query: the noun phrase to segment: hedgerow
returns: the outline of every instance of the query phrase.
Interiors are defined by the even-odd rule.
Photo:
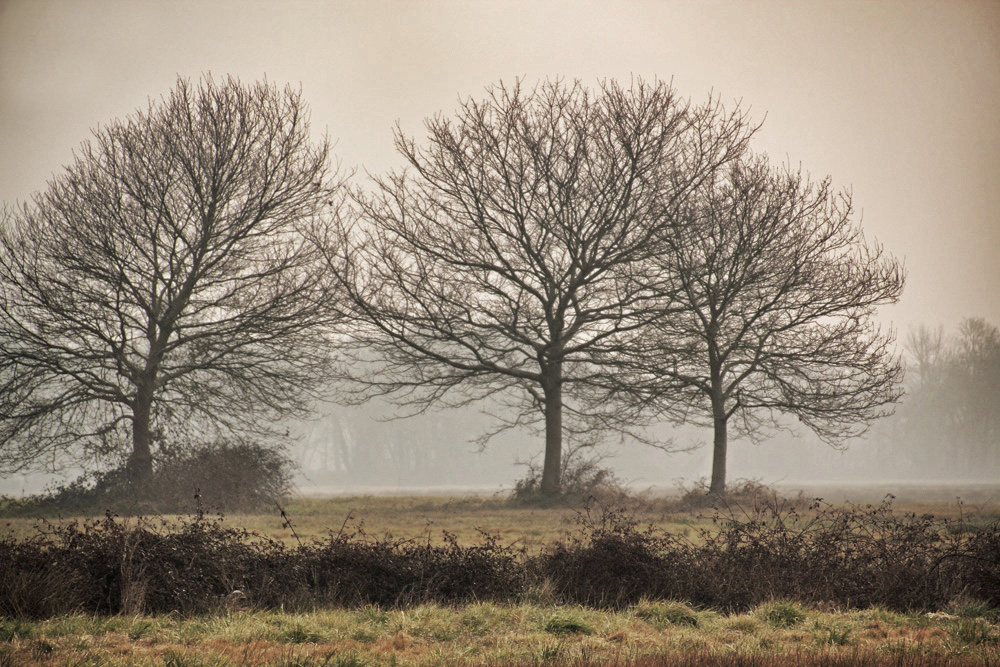
[[[465,546],[446,533],[444,544],[368,536],[361,527],[291,546],[245,530],[227,527],[221,519],[199,514],[181,520],[123,519],[109,513],[103,519],[60,525],[39,524],[37,534],[27,539],[0,537],[0,616],[45,617],[67,613],[202,613],[234,608],[285,609],[371,605],[387,607],[424,603],[456,604],[472,601],[518,601],[541,589],[556,602],[620,608],[643,601],[684,601],[696,608],[743,611],[775,599],[848,608],[880,607],[906,611],[940,611],[959,598],[993,609],[1000,607],[1000,525],[975,526],[965,521],[895,513],[888,502],[879,506],[836,508],[819,504],[802,513],[775,507],[714,513],[715,526],[686,537],[643,528],[622,509],[582,515],[578,533],[534,556],[501,545],[495,537],[485,534],[477,545]]]

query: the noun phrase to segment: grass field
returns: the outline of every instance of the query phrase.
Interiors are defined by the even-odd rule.
[[[558,604],[544,585],[532,589],[516,604],[477,603],[459,606],[422,605],[398,609],[370,607],[289,613],[243,609],[238,602],[212,615],[62,616],[45,620],[0,617],[0,665],[537,665],[646,665],[663,664],[738,665],[1000,665],[1000,611],[972,600],[957,599],[942,612],[902,614],[879,609],[816,609],[781,601],[759,606],[747,613],[727,615],[668,601],[643,602],[618,610],[601,610]],[[467,544],[477,543],[481,530],[500,537],[500,541],[533,552],[575,533],[582,509],[513,507],[494,497],[362,497],[295,498],[282,503],[292,529],[278,512],[226,516],[227,525],[243,527],[291,544],[362,525],[369,535],[440,541],[444,530]],[[636,519],[675,533],[697,534],[697,529],[713,525],[706,510],[685,510],[669,499],[646,499],[630,503]],[[895,510],[952,517],[960,514],[984,525],[1000,517],[1000,506],[987,495],[973,503],[907,498]],[[4,519],[15,536],[32,533],[34,519]]]
[[[642,603],[617,612],[532,603],[513,606],[475,604],[457,608],[425,606],[402,610],[370,608],[292,614],[238,611],[207,617],[65,617],[39,622],[8,620],[0,622],[0,664],[9,665],[455,665],[666,664],[773,665],[820,664],[869,665],[1000,664],[1000,627],[986,618],[943,615],[901,615],[877,609],[836,613],[811,610],[787,603],[768,604],[746,614],[726,616],[669,603]]]
[[[477,543],[483,531],[498,537],[501,543],[533,551],[575,533],[583,508],[579,506],[535,507],[514,507],[498,496],[362,496],[298,497],[289,499],[281,504],[291,522],[290,529],[277,507],[263,513],[226,515],[226,525],[245,528],[292,545],[297,539],[305,540],[361,526],[370,535],[380,537],[390,534],[399,538],[440,542],[444,531],[455,535],[462,544]],[[980,524],[1000,520],[1000,486],[978,488],[960,503],[957,492],[935,487],[919,488],[893,502],[894,511],[954,518],[961,514]],[[639,521],[673,533],[693,534],[695,528],[711,526],[710,507],[693,510],[679,506],[675,498],[657,496],[630,500],[627,504],[630,513]],[[835,498],[858,497],[860,502],[879,504],[885,494],[872,490],[821,489],[815,493],[830,492]],[[0,518],[0,529],[24,537],[35,531],[36,518]],[[47,522],[61,523],[78,519],[46,517]],[[808,501],[813,495],[804,495],[801,500]],[[764,495],[762,501],[773,500]]]
[[[565,506],[549,508],[512,507],[501,499],[493,498],[439,496],[358,496],[321,498],[305,497],[289,499],[281,505],[291,522],[290,529],[277,507],[265,513],[225,516],[226,525],[244,528],[294,545],[296,535],[303,540],[360,527],[370,535],[380,537],[390,533],[393,537],[440,542],[444,531],[454,534],[462,544],[476,542],[484,531],[497,536],[502,543],[535,549],[565,537],[574,532],[582,508]],[[707,523],[697,513],[669,511],[663,503],[637,503],[632,510],[637,518],[671,531],[690,531],[693,526]],[[1,520],[6,530],[20,536],[28,535],[35,530],[36,519],[30,518],[8,518]],[[48,522],[61,523],[76,519],[71,517],[61,519],[49,517]]]

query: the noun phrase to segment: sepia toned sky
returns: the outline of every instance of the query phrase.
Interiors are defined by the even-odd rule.
[[[713,92],[729,103],[740,100],[763,125],[754,147],[852,190],[866,231],[907,263],[908,285],[902,303],[882,313],[903,334],[918,322],[952,329],[963,316],[982,316],[1000,325],[1000,1],[842,0],[753,0],[574,2],[467,0],[453,2],[409,0],[334,1],[0,0],[0,201],[25,200],[71,159],[72,150],[102,123],[127,114],[170,90],[178,75],[196,78],[204,72],[301,85],[312,112],[314,130],[330,135],[342,165],[379,171],[396,164],[390,128],[398,120],[407,133],[420,135],[422,118],[440,111],[451,114],[461,97],[480,95],[484,87],[501,79],[563,77],[594,83],[603,78],[655,77],[671,80],[682,95],[701,100]]]

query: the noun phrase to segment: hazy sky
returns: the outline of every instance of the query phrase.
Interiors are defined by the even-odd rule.
[[[171,89],[178,75],[197,78],[202,72],[301,84],[317,131],[329,133],[342,164],[378,171],[395,164],[390,128],[397,119],[411,135],[422,132],[421,119],[438,111],[453,112],[460,97],[480,95],[485,86],[502,79],[579,78],[591,84],[604,77],[627,79],[633,75],[671,79],[683,95],[702,100],[713,90],[728,102],[739,100],[765,123],[754,145],[776,160],[800,164],[817,178],[830,174],[838,185],[852,188],[866,231],[907,263],[908,285],[902,304],[884,313],[902,332],[915,323],[943,324],[950,329],[964,316],[981,316],[1000,323],[1000,2],[873,0],[858,2],[720,0],[711,2],[503,2],[488,0],[456,2],[248,2],[0,0],[0,201],[27,199],[70,159],[72,150],[98,125],[132,111]]]

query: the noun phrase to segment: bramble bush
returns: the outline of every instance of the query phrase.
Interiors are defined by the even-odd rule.
[[[879,607],[902,611],[947,610],[961,600],[963,607],[992,615],[1000,605],[1000,524],[973,527],[963,518],[951,520],[893,512],[889,501],[877,506],[832,507],[818,502],[804,512],[760,507],[715,512],[715,526],[689,538],[642,527],[622,509],[582,515],[578,534],[534,556],[504,546],[486,533],[478,545],[463,546],[447,533],[443,544],[367,536],[361,527],[290,546],[241,529],[226,528],[222,519],[199,514],[177,521],[119,518],[109,513],[102,519],[62,525],[39,525],[37,534],[27,539],[0,537],[0,616],[44,617],[68,613],[201,613],[241,606],[263,609],[308,609],[325,607],[524,600],[542,589],[550,601],[604,607],[684,601],[692,607],[741,612],[775,600],[786,606],[830,604],[843,608]]]
[[[62,525],[44,525],[29,539],[0,538],[0,615],[42,617],[78,612],[103,614],[180,612],[199,613],[225,609],[234,602],[257,608],[301,608],[371,604],[387,606],[436,601],[452,603],[482,599],[513,600],[523,591],[526,570],[516,553],[488,536],[479,546],[463,547],[449,535],[442,546],[405,540],[370,538],[361,528],[293,547],[245,530],[226,527],[221,517],[210,518],[202,514],[179,520],[122,519],[109,513],[102,519]]]
[[[713,494],[709,492],[709,483],[703,479],[696,482],[690,487],[680,486],[680,497],[670,502],[671,509],[678,511],[715,510],[725,511],[730,508],[738,507],[754,509],[763,509],[780,512],[793,509],[798,510],[809,506],[812,501],[800,491],[797,495],[790,497],[783,496],[777,489],[757,479],[738,479],[730,481],[726,486],[726,491],[724,495]]]
[[[551,582],[558,597],[567,602],[605,606],[625,606],[645,598],[684,600],[695,605],[727,611],[743,611],[777,598],[810,604],[829,603],[848,608],[883,607],[900,610],[942,609],[952,600],[964,595],[1000,607],[1000,527],[997,523],[975,530],[962,518],[951,520],[893,512],[890,498],[880,505],[835,507],[817,501],[804,513],[767,504],[748,508],[737,505],[713,513],[713,529],[700,529],[693,539],[641,527],[624,512],[615,510],[595,516],[582,515],[583,530],[573,540],[554,546],[542,561],[541,574]]]

